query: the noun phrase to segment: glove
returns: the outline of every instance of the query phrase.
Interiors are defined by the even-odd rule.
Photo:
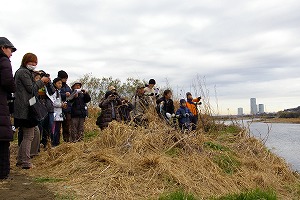
[[[172,115],[170,113],[166,113],[166,117],[169,119],[170,119]]]
[[[175,116],[174,112],[171,116],[174,118]]]
[[[177,115],[174,117],[179,118],[180,118],[180,115]]]
[[[189,117],[189,114],[187,113],[185,113],[185,117]]]

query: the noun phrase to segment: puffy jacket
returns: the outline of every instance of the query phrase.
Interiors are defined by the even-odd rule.
[[[177,115],[179,119],[179,123],[181,124],[185,124],[188,123],[188,125],[191,121],[190,122],[190,117],[194,116],[193,115],[190,110],[186,107],[180,106],[180,107],[176,112],[176,117]]]
[[[99,104],[100,109],[101,107],[101,114],[99,117],[99,127],[102,129],[108,126],[109,122],[111,122],[113,119],[113,112],[115,115],[115,120],[117,121],[121,121],[120,114],[119,116],[118,108],[122,103],[120,99],[118,98],[114,100],[110,101],[109,98],[103,98]]]
[[[11,125],[9,108],[7,102],[7,98],[8,94],[15,92],[15,85],[13,77],[11,64],[9,59],[0,49],[0,141],[9,141],[13,140],[13,134]]]
[[[198,114],[197,106],[196,103],[200,101],[198,98],[196,98],[192,100],[188,99],[187,98],[186,104],[187,108],[191,111],[194,116],[197,116]]]

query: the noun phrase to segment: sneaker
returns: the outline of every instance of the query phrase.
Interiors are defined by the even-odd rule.
[[[31,164],[23,164],[22,167],[22,169],[29,169],[33,168],[33,165]]]

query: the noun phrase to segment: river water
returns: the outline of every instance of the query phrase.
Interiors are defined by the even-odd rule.
[[[300,149],[300,124],[276,123],[270,123],[254,122],[244,121],[241,126],[247,127],[249,126],[250,131],[251,135],[263,141],[267,147],[273,152],[279,156],[285,159],[288,164],[290,164],[292,169],[300,172],[300,155],[299,157]]]

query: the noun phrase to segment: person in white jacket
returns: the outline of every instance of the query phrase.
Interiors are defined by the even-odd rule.
[[[60,95],[60,90],[62,86],[62,82],[61,78],[56,78],[53,80],[53,84],[56,90],[54,94],[51,97],[52,103],[53,101],[54,111],[54,123],[53,123],[51,139],[52,141],[52,146],[56,146],[60,144],[60,130],[61,124],[64,119],[64,117],[62,109],[67,107],[67,103],[66,102],[62,102],[61,93]]]

